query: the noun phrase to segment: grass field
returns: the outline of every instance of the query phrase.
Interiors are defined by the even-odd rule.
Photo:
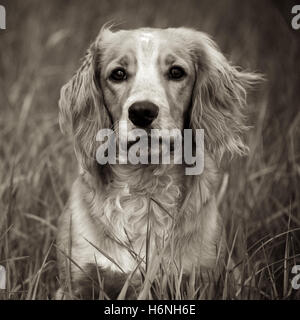
[[[300,31],[292,31],[271,1],[241,1],[227,0],[221,1],[139,0],[63,1],[12,0],[0,2],[7,8],[7,30],[0,30],[0,264],[7,268],[7,290],[0,293],[0,299],[51,299],[58,286],[55,249],[54,244],[58,217],[67,199],[69,189],[76,173],[76,163],[70,141],[60,133],[58,122],[58,102],[60,88],[70,77],[79,65],[79,59],[104,22],[114,20],[121,28],[183,26],[193,27],[208,33],[214,38],[228,58],[244,68],[264,73],[267,80],[258,90],[249,95],[249,123],[253,126],[249,133],[248,141],[250,148],[250,155],[242,159],[236,159],[223,171],[229,173],[229,182],[220,209],[227,222],[228,239],[240,257],[243,277],[242,294],[236,295],[238,288],[224,276],[216,293],[207,296],[212,299],[254,298],[259,299],[300,299],[300,291],[291,287],[292,267],[300,262],[300,101],[299,97],[300,79]],[[177,294],[177,298],[198,298],[202,295],[196,289],[184,296]],[[245,290],[250,285],[254,288]]]

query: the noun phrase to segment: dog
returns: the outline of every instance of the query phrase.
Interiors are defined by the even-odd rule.
[[[258,74],[242,71],[231,64],[209,36],[197,30],[186,28],[169,28],[165,29],[147,28],[114,31],[104,26],[89,48],[78,71],[61,89],[59,122],[62,131],[72,137],[80,174],[72,186],[69,200],[59,220],[57,241],[60,284],[56,298],[91,297],[92,288],[98,282],[105,298],[117,298],[127,280],[131,278],[131,284],[144,277],[151,264],[163,263],[170,272],[175,269],[187,277],[193,270],[220,273],[226,253],[226,241],[222,218],[218,211],[216,197],[219,180],[219,166],[224,153],[243,155],[248,152],[243,137],[247,128],[245,124],[246,90],[256,84],[259,78]],[[121,121],[125,121],[130,129],[139,128],[147,130],[154,129],[204,130],[204,169],[201,175],[185,175],[185,165],[141,164],[112,164],[100,165],[96,158],[97,147],[96,134],[103,128],[115,129],[117,135],[123,134],[114,128]],[[134,297],[134,286],[129,285],[127,298]]]

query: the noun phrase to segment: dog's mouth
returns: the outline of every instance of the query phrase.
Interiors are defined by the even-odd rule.
[[[176,155],[176,159],[182,155],[182,146],[183,131],[176,128],[172,129],[150,128],[140,128],[136,127],[129,130],[125,127],[118,131],[116,146],[116,157],[123,163],[130,163],[134,164],[139,163],[146,164],[166,164],[175,162],[175,153]]]
[[[156,143],[158,142],[161,150],[161,146],[165,143],[162,137],[157,137],[150,134],[152,133],[149,133],[148,132],[147,137],[140,138],[142,137],[134,137],[136,138],[129,140],[128,138],[127,143],[127,149],[128,151],[131,147],[140,142],[141,143],[141,147],[146,147],[147,144],[148,150],[150,153],[151,149],[152,149],[156,147]],[[175,143],[174,144],[174,139],[171,137],[169,141],[168,145],[170,152],[173,152]],[[154,144],[153,140],[157,140],[156,141]],[[144,146],[145,143],[146,145]]]

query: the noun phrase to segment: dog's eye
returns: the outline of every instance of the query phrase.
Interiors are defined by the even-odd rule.
[[[121,68],[116,68],[118,69],[114,69],[111,73],[109,77],[110,79],[114,81],[119,82],[123,81],[127,79],[127,75],[125,70]]]
[[[169,78],[172,80],[179,80],[183,78],[186,74],[183,68],[182,68],[178,66],[173,66],[175,67],[170,68],[169,73]]]

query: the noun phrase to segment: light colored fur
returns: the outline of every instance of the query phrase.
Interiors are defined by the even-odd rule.
[[[215,196],[218,179],[218,164],[224,152],[243,154],[247,149],[242,140],[242,134],[246,128],[243,122],[243,109],[246,103],[246,88],[259,78],[254,74],[242,72],[231,65],[208,36],[195,30],[183,28],[172,29],[143,29],[113,32],[103,28],[84,59],[81,67],[70,81],[62,88],[60,103],[60,123],[62,130],[72,135],[79,166],[79,176],[73,184],[69,201],[60,219],[57,243],[59,250],[59,266],[61,279],[66,280],[65,254],[75,262],[70,264],[72,280],[79,279],[86,265],[90,263],[115,271],[132,272],[140,261],[145,265],[147,232],[151,236],[148,251],[150,262],[156,248],[161,248],[167,243],[164,256],[166,262],[180,267],[187,275],[195,267],[218,269],[224,256],[225,236],[221,217],[218,212]],[[100,166],[96,161],[96,135],[99,129],[112,127],[121,120],[127,121],[130,128],[135,127],[128,119],[128,107],[138,100],[149,100],[159,106],[159,115],[152,127],[161,129],[182,128],[205,129],[205,154],[204,173],[198,176],[185,176],[183,165],[114,165]],[[163,59],[168,54],[186,69],[187,77],[180,83],[169,82],[163,75],[167,66]],[[110,71],[122,57],[126,59],[131,78],[117,86],[107,80]],[[185,117],[189,119],[186,124]]]

